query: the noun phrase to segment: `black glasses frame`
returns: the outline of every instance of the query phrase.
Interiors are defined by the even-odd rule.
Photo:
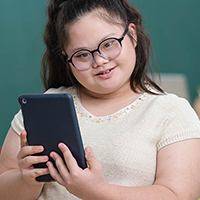
[[[87,51],[91,53],[93,57],[93,63],[94,61],[94,53],[97,52],[98,52],[100,56],[104,58],[109,60],[109,58],[107,58],[103,55],[101,53],[99,49],[102,43],[106,41],[106,40],[115,39],[119,42],[121,47],[122,47],[122,43],[121,43],[128,31],[128,28],[126,28],[121,38],[117,38],[113,37],[108,38],[100,42],[100,43],[97,48],[97,49],[91,51],[87,49],[81,49],[73,53],[71,57],[70,57],[68,60],[66,55],[66,61],[72,64],[76,69],[81,70],[79,69],[73,64],[72,59],[75,54],[79,52],[85,50],[83,51]],[[110,58],[110,59],[114,59],[115,57],[114,58]],[[116,58],[118,56],[117,54]],[[88,70],[90,68],[89,66]]]

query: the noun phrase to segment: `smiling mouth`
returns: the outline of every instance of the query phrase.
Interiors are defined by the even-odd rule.
[[[98,75],[96,76],[100,75],[104,75],[107,74],[113,70],[115,68],[111,68],[113,69],[110,69],[104,72],[96,74]]]
[[[99,73],[98,75],[102,75],[107,74],[111,71],[111,69],[103,73]]]

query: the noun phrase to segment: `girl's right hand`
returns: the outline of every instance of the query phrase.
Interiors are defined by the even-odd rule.
[[[35,168],[34,169],[33,164],[43,163],[48,161],[50,157],[46,156],[33,156],[33,154],[39,153],[43,152],[44,148],[43,146],[29,146],[27,140],[27,132],[24,130],[23,130],[20,137],[21,143],[21,148],[19,152],[17,157],[18,161],[18,163],[22,176],[27,183],[31,185],[41,185],[45,184],[37,181],[36,182],[36,177],[47,174],[49,174],[49,172],[48,168]]]

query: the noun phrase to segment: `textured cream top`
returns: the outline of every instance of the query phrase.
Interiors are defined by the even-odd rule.
[[[91,146],[97,159],[103,167],[105,177],[108,183],[116,184],[126,186],[147,186],[153,184],[155,177],[157,152],[165,146],[182,140],[193,138],[200,138],[200,121],[187,101],[172,94],[160,95],[153,95],[146,93],[141,94],[136,100],[126,107],[111,115],[103,117],[96,117],[90,113],[82,106],[78,96],[77,89],[73,87],[68,88],[62,87],[61,88],[48,90],[47,93],[69,93],[73,96],[79,123],[84,146]],[[46,183],[39,199],[40,200],[72,200],[77,198],[67,192],[67,190],[63,187],[54,182],[50,183]],[[19,135],[24,128],[23,125],[21,110],[14,118],[12,122],[13,128]]]

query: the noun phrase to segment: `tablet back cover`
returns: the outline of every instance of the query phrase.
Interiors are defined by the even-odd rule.
[[[21,95],[18,99],[21,106],[23,116],[24,120],[24,125],[27,132],[28,145],[40,145],[44,146],[44,151],[40,155],[49,155],[51,151],[55,151],[63,158],[62,154],[57,145],[61,142],[65,143],[69,148],[77,161],[78,165],[83,169],[87,167],[81,136],[75,110],[72,96],[69,94],[29,94],[25,95]],[[45,175],[43,176],[37,177],[37,181],[53,181],[53,178],[49,175]],[[39,168],[47,168],[46,163],[41,163],[33,166]],[[50,159],[54,164],[56,168],[54,161],[50,158]]]

